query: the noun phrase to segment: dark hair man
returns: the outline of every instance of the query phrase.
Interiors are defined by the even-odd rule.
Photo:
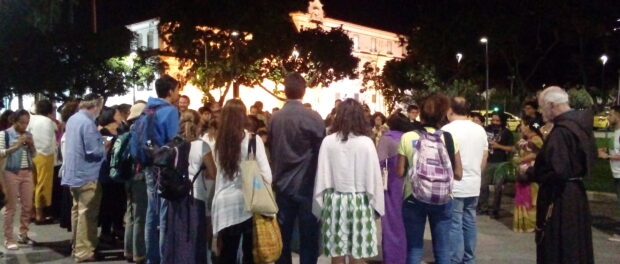
[[[614,106],[609,113],[608,119],[610,124],[614,126],[614,134],[612,139],[609,143],[607,148],[599,148],[599,157],[610,161],[610,166],[615,186],[618,204],[620,207],[620,106]],[[620,242],[620,233],[615,233],[608,239],[611,241]],[[619,230],[615,232],[620,232]]]
[[[526,123],[530,123],[534,124],[535,127],[540,128],[545,124],[543,121],[542,115],[538,112],[538,107],[539,109],[538,103],[535,101],[529,101],[524,104],[523,111],[523,119]]]
[[[483,215],[490,213],[492,218],[498,218],[501,204],[501,198],[504,180],[505,175],[494,175],[497,168],[503,163],[508,161],[509,153],[515,149],[514,145],[515,143],[513,135],[506,127],[506,117],[503,113],[495,112],[491,115],[491,124],[485,128],[487,133],[487,138],[489,142],[489,154],[487,166],[483,174],[479,199],[478,209],[478,213]],[[489,184],[493,184],[495,188],[492,204],[489,206],[488,202],[489,196]]]
[[[304,107],[301,101],[305,93],[306,83],[303,77],[296,72],[287,76],[284,81],[285,93],[288,99],[282,109],[274,113],[270,121],[268,138],[270,145],[271,157],[278,157],[273,159],[272,169],[274,178],[273,184],[279,209],[278,220],[281,225],[283,244],[283,249],[281,257],[276,263],[280,264],[291,263],[291,238],[295,221],[299,220],[300,246],[300,263],[316,263],[319,255],[318,241],[320,232],[318,219],[311,212],[318,154],[321,143],[325,135],[325,128],[321,117],[315,112]]]
[[[28,126],[28,132],[32,133],[32,138],[38,153],[32,159],[35,169],[34,177],[36,186],[35,187],[34,203],[35,211],[35,222],[41,224],[45,222],[44,209],[52,206],[52,196],[54,173],[54,168],[55,156],[57,148],[56,132],[58,129],[56,124],[53,120],[54,116],[54,105],[48,100],[41,100],[36,103],[35,110],[36,114],[30,116],[30,122]]]
[[[150,126],[144,126],[143,130],[137,131],[132,130],[132,136],[130,140],[147,139],[143,142],[130,143],[131,151],[134,156],[138,153],[137,146],[144,146],[148,140],[157,146],[162,146],[169,142],[178,134],[179,126],[179,111],[175,106],[179,98],[179,82],[168,75],[164,75],[155,82],[156,91],[159,98],[149,97],[144,113],[153,113],[154,117],[154,123],[151,131],[147,131]],[[156,189],[156,177],[149,167],[145,167],[141,175],[145,175],[148,201],[146,216],[145,236],[146,244],[146,254],[147,262],[152,263],[159,263],[161,259],[161,252],[163,252],[163,233],[160,233],[160,226],[165,226],[166,214],[168,207],[168,201],[160,197]],[[146,124],[148,116],[143,113],[136,122],[142,122]],[[139,184],[143,184],[145,181],[132,181],[132,183]]]

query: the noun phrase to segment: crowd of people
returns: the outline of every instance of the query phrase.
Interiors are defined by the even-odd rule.
[[[486,117],[472,110],[464,98],[434,94],[404,110],[397,109],[387,117],[352,99],[338,100],[326,120],[302,102],[307,84],[300,74],[290,74],[284,82],[287,100],[283,107],[265,111],[260,101],[248,108],[240,99],[231,99],[222,106],[216,102],[207,103],[197,111],[189,108],[191,98],[179,94],[179,82],[166,74],[155,82],[157,97],[127,105],[104,107],[104,99],[98,94],[89,94],[80,99],[66,102],[58,109],[48,100],[38,100],[33,114],[25,110],[7,111],[0,116],[0,153],[4,169],[0,170],[6,203],[4,214],[4,245],[9,251],[34,243],[28,236],[30,222],[44,224],[57,221],[72,232],[72,257],[78,262],[96,261],[98,243],[123,243],[124,257],[131,263],[255,263],[257,232],[252,224],[256,216],[248,208],[244,192],[242,162],[251,158],[264,182],[273,188],[278,211],[276,215],[281,234],[281,253],[276,263],[292,263],[291,252],[295,233],[301,263],[316,263],[321,253],[331,258],[332,263],[361,263],[366,259],[377,256],[381,246],[384,263],[421,263],[424,250],[424,232],[427,220],[430,224],[435,263],[476,263],[477,215],[500,217],[502,192],[507,181],[515,181],[513,228],[514,232],[536,232],[538,263],[593,263],[592,239],[589,210],[582,179],[589,175],[595,153],[590,116],[587,112],[569,109],[567,92],[558,87],[547,88],[539,94],[538,101],[526,102],[517,140],[507,128],[505,115],[498,111]],[[616,143],[611,154],[599,149],[598,156],[611,159],[615,174],[619,158]],[[19,234],[13,235],[13,221],[18,200],[21,206]],[[183,175],[188,181],[170,183],[175,175]],[[172,159],[172,167],[162,167],[162,162]],[[174,148],[173,159],[164,154]],[[491,198],[489,186],[495,187]]]

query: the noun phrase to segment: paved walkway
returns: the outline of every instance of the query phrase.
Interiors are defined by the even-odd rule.
[[[477,251],[478,263],[535,263],[535,246],[533,234],[519,234],[511,231],[512,215],[509,211],[502,211],[500,221],[491,219],[487,216],[478,216],[478,246]],[[74,263],[69,257],[70,251],[70,234],[56,225],[50,225],[40,226],[32,225],[31,238],[39,243],[34,247],[28,247],[15,251],[7,253],[3,246],[0,250],[6,253],[4,258],[0,259],[0,263]],[[590,202],[593,214],[593,239],[596,263],[620,263],[620,243],[606,240],[615,229],[620,229],[620,211],[614,201]],[[123,252],[119,249],[103,250],[106,260],[98,263],[125,263],[121,258]],[[432,256],[430,234],[427,227],[425,246],[425,261],[432,262]],[[511,208],[510,199],[505,196],[503,208],[507,209]],[[329,263],[328,258],[322,257],[318,263]],[[0,216],[0,225],[4,221],[3,216]]]

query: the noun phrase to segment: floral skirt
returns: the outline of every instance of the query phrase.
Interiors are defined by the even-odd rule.
[[[530,203],[526,203],[522,204],[515,203],[515,208],[513,214],[513,231],[522,233],[531,232],[535,231],[536,225],[536,202],[538,191],[538,185],[535,183],[531,183],[528,188],[521,188],[517,187],[517,197],[520,190],[525,190],[529,192],[530,199],[531,199]]]
[[[329,257],[335,257],[348,255],[358,259],[373,257],[378,254],[377,230],[373,210],[369,203],[369,199],[365,193],[339,193],[330,189],[324,192],[324,207],[322,211],[322,218],[323,224],[321,229],[323,238],[324,254]]]

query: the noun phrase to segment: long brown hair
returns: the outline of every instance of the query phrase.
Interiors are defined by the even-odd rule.
[[[353,99],[345,99],[336,109],[336,114],[330,129],[330,134],[336,133],[340,133],[343,142],[348,140],[349,133],[351,133],[357,136],[370,136],[371,132],[368,120],[366,118],[365,113],[360,103]]]
[[[215,151],[216,157],[220,165],[226,176],[230,179],[234,179],[236,174],[239,170],[239,162],[241,154],[241,143],[244,137],[244,128],[247,123],[246,108],[242,101],[238,99],[232,99],[227,101],[222,111],[219,121],[220,127],[218,131],[215,146]],[[222,122],[222,120],[226,120],[226,122]]]

